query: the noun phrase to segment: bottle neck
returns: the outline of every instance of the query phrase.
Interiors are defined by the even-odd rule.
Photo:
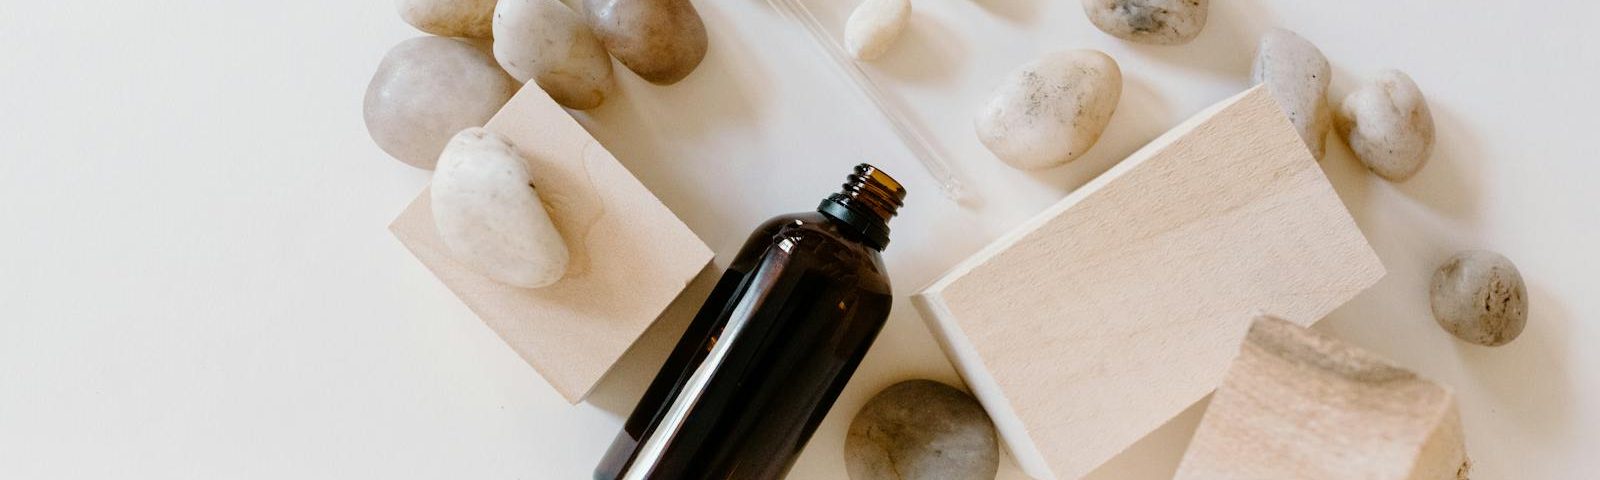
[[[838,222],[846,229],[861,234],[868,246],[880,251],[887,246],[889,239],[888,220],[897,214],[898,208],[902,206],[906,191],[902,185],[881,170],[868,164],[859,164],[848,177],[841,190],[822,201],[818,208],[819,212]]]

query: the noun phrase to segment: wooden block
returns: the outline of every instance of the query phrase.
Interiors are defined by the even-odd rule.
[[[1220,383],[1244,335],[1249,312],[1261,309],[1280,313],[1298,324],[1310,324],[1377,281],[1384,274],[1381,264],[1286,117],[1264,89],[1256,88],[1216,105],[1155,140],[1096,179],[964,261],[913,298],[969,386],[989,410],[1018,463],[1035,478],[1080,478],[1212,391]]]
[[[1452,392],[1382,358],[1322,334],[1271,316],[1256,319],[1223,384],[1217,389],[1175,477],[1179,480],[1265,480],[1288,479],[1313,480],[1465,480],[1468,466],[1457,407]]]
[[[475,313],[570,402],[580,402],[633,343],[713,257],[711,250],[539,87],[523,88],[485,127],[508,137],[528,161],[539,192],[572,254],[567,274],[556,284],[538,289],[524,289],[497,283],[454,261],[436,233],[426,190],[389,226],[393,234]]]

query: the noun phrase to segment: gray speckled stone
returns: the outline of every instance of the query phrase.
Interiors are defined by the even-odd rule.
[[[1171,45],[1187,43],[1197,37],[1206,24],[1208,14],[1209,0],[1083,0],[1083,7],[1091,23],[1104,32],[1125,40],[1148,44]]]
[[[445,145],[455,134],[468,127],[481,126],[508,101],[521,85],[506,74],[484,49],[462,40],[440,37],[420,37],[401,42],[392,48],[381,62],[369,84],[364,101],[364,119],[370,135],[378,146],[393,157],[418,168],[432,169]]]
[[[1273,29],[1262,36],[1253,67],[1252,80],[1254,84],[1264,84],[1290,119],[1315,158],[1322,159],[1325,152],[1325,140],[1332,124],[1332,113],[1326,98],[1332,73],[1330,64],[1317,47],[1291,31],[1280,29]]]
[[[1120,68],[1110,56],[1096,50],[1068,50],[1049,54],[1012,72],[996,90],[993,97],[976,118],[975,128],[981,142],[999,159],[1016,168],[1029,170],[1053,167],[1077,159],[1092,147],[1108,125],[1120,99],[1122,80]]]
[[[1402,182],[1414,176],[1427,163],[1435,141],[1435,128],[1429,107],[1420,89],[1405,73],[1395,70],[1388,70],[1346,97],[1341,105],[1335,122],[1338,129],[1360,161],[1379,176],[1394,182]]]
[[[1430,302],[1433,315],[1440,326],[1463,340],[1480,345],[1495,346],[1506,344],[1520,335],[1526,325],[1528,302],[1525,283],[1518,270],[1510,260],[1497,253],[1480,250],[1470,250],[1458,253],[1442,264],[1434,274],[1430,291]]]
[[[991,421],[980,404],[966,393],[941,383],[927,380],[913,380],[892,385],[870,400],[855,417],[850,427],[845,446],[846,467],[851,480],[992,480],[998,472],[999,449],[995,431]]]

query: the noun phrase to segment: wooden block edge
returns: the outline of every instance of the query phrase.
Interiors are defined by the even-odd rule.
[[[940,298],[923,293],[911,295],[912,304],[919,311],[924,322],[957,372],[989,415],[1010,456],[1026,474],[1035,479],[1052,480],[1057,479],[1025,425],[1001,390],[978,353],[959,326],[949,319],[953,317]]]

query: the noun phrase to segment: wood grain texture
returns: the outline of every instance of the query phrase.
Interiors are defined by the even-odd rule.
[[[1467,464],[1458,410],[1452,392],[1370,353],[1314,331],[1274,317],[1260,317],[1254,322],[1223,384],[1217,389],[1177,473],[1177,480],[1264,480],[1287,479],[1316,480],[1465,480]]]
[[[566,275],[554,285],[537,289],[516,288],[493,281],[454,261],[436,233],[426,190],[390,225],[391,232],[455,294],[570,402],[578,403],[712,258],[711,250],[540,88],[524,87],[485,127],[508,137],[527,160],[538,191],[570,251],[571,259]]]
[[[1385,270],[1291,125],[1265,90],[1257,87],[1202,112],[1147,145],[1116,166],[960,264],[913,298],[968,384],[990,412],[1018,463],[1035,478],[1080,478],[1203,397],[1219,385],[1243,337],[1251,311],[1274,311],[1299,324],[1310,324],[1377,281]]]

